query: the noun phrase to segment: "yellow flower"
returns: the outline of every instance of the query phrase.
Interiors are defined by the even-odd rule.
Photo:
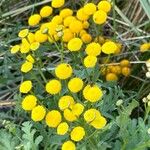
[[[22,82],[20,86],[19,91],[22,93],[27,93],[31,90],[32,86],[32,82],[28,80],[23,82]]]
[[[28,29],[24,29],[20,31],[18,35],[20,38],[24,38],[28,35],[29,31]]]
[[[62,24],[63,20],[63,18],[59,15],[57,15],[53,17],[51,21],[57,24]]]
[[[82,8],[78,10],[76,16],[79,20],[84,21],[88,20],[89,16],[88,15],[84,13],[84,9]]]
[[[28,39],[23,38],[22,41],[20,49],[21,54],[22,53],[28,53],[30,50],[30,45],[28,41],[26,40]]]
[[[22,102],[22,108],[27,111],[30,111],[31,110],[36,106],[37,102],[37,98],[36,97],[32,95],[29,95],[25,97]]]
[[[51,4],[53,8],[59,8],[63,6],[65,2],[65,0],[52,0]]]
[[[95,13],[96,11],[96,5],[93,3],[87,3],[83,8],[84,13],[88,15],[91,15]]]
[[[69,127],[67,123],[65,122],[63,122],[59,124],[57,128],[57,134],[60,135],[65,135],[68,131]]]
[[[84,58],[84,64],[86,68],[90,68],[95,67],[97,61],[97,57],[93,56],[89,56],[91,55],[87,56]]]
[[[64,22],[64,26],[68,27],[69,26],[71,22],[75,21],[77,19],[73,16],[69,16],[65,18],[63,24]]]
[[[76,150],[76,148],[75,144],[71,141],[65,141],[67,142],[63,143],[62,148],[62,150]]]
[[[72,108],[73,104],[75,103],[73,97],[72,97],[68,95],[64,96],[62,96],[59,100],[58,105],[60,109],[60,110],[64,110],[68,108]]]
[[[65,18],[69,16],[72,16],[73,12],[71,9],[67,8],[61,10],[59,15],[63,18]]]
[[[28,56],[27,54],[26,60],[32,63],[36,62],[35,61],[33,57],[31,57],[33,56],[29,54]]]
[[[117,51],[117,46],[114,42],[108,41],[109,42],[105,42],[102,46],[102,52],[106,54],[111,54],[115,53],[116,49]]]
[[[65,119],[70,122],[76,121],[77,119],[77,118],[73,112],[69,109],[65,109],[63,114]]]
[[[46,18],[44,17],[48,17],[52,14],[53,10],[52,7],[48,6],[44,6],[40,11],[40,13],[41,17]]]
[[[27,61],[24,62],[26,63],[23,63],[21,67],[21,71],[25,73],[29,72],[33,67],[33,64],[31,62]]]
[[[80,37],[85,34],[87,34],[86,30],[82,29],[79,34],[80,36]]]
[[[77,142],[82,140],[85,135],[85,131],[83,127],[79,126],[75,127],[71,132],[70,135],[72,140]]]
[[[131,69],[128,67],[123,67],[122,70],[122,74],[127,77],[128,76],[131,74]]]
[[[75,20],[71,22],[69,26],[69,29],[74,33],[78,33],[83,29],[83,25],[81,21]]]
[[[43,34],[41,30],[39,30],[35,32],[35,38],[36,42],[42,43],[47,41],[48,38],[46,34]]]
[[[108,73],[106,76],[106,81],[117,81],[118,79],[117,75],[114,73]]]
[[[49,127],[56,128],[60,123],[62,119],[62,117],[59,111],[55,110],[53,110],[49,112],[48,113],[46,116],[46,123]]]
[[[92,40],[92,36],[90,34],[86,33],[82,35],[81,38],[84,43],[90,43]]]
[[[72,32],[71,33],[70,29],[64,29],[63,32],[62,40],[65,42],[69,42],[74,36]]]
[[[150,50],[150,43],[145,43],[140,46],[140,51],[143,52]]]
[[[84,29],[88,29],[90,25],[88,21],[84,21],[83,23],[83,27]]]
[[[105,23],[107,19],[107,15],[106,12],[103,11],[103,10],[99,10],[95,12],[93,16],[93,21],[97,24],[101,24]]]
[[[50,94],[55,95],[53,94],[58,94],[61,90],[61,85],[60,81],[54,79],[50,81],[46,84],[46,91]]]
[[[30,45],[30,49],[34,51],[35,51],[40,47],[40,43],[38,42],[34,42]]]
[[[72,108],[72,112],[75,116],[79,117],[82,113],[84,109],[84,106],[82,104],[78,103],[77,103],[75,104],[74,104]]]
[[[83,93],[83,95],[85,99],[91,102],[95,102],[101,100],[103,94],[101,89],[96,85],[88,85],[84,88]]]
[[[122,67],[126,67],[130,66],[130,61],[126,59],[124,59],[120,61],[120,66]]]
[[[111,10],[111,3],[105,0],[106,1],[100,1],[98,4],[98,9],[101,10],[102,10],[107,13]]]
[[[71,39],[68,43],[68,49],[71,51],[79,51],[81,48],[83,43],[81,39],[79,38],[75,38]]]
[[[63,63],[61,64],[59,64],[55,69],[55,73],[58,78],[63,80],[68,78],[71,77],[73,71],[72,68],[69,64]]]
[[[29,18],[28,23],[30,26],[34,26],[38,25],[41,20],[41,16],[38,14],[33,14],[35,15],[31,15]]]
[[[32,120],[36,122],[39,121],[43,120],[45,116],[46,112],[45,108],[42,106],[39,105],[34,108],[32,110],[31,116]]]
[[[82,79],[78,78],[72,78],[68,83],[68,87],[71,92],[76,93],[80,91],[83,87],[83,83]]]
[[[35,35],[34,34],[30,32],[27,37],[28,40],[31,45],[34,41],[35,43]]]
[[[85,50],[87,54],[87,55],[96,56],[100,55],[101,51],[101,47],[99,43],[91,42],[93,43],[88,44]]]
[[[19,45],[15,45],[10,49],[12,50],[10,50],[12,54],[13,54],[17,53],[20,49],[20,46]]]

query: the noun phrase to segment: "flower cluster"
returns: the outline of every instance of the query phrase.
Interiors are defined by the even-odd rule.
[[[150,50],[150,42],[148,43],[149,42],[142,44],[141,43],[140,50],[141,52],[145,52],[149,50]]]

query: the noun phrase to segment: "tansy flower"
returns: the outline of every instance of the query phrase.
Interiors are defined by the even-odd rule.
[[[52,0],[51,4],[53,8],[59,8],[63,6],[65,2],[65,0]]]
[[[53,17],[51,21],[57,24],[62,24],[63,20],[63,18],[59,15],[57,15]]]
[[[107,13],[111,10],[111,3],[105,0],[106,1],[100,1],[98,4],[98,9],[101,10],[102,10]]]
[[[79,34],[80,37],[85,34],[87,34],[87,31],[83,29],[82,29]]]
[[[74,104],[75,103],[73,97],[72,97],[68,95],[64,96],[62,96],[59,100],[58,105],[60,109],[60,110],[64,110],[68,108],[72,108],[72,107]]]
[[[63,23],[65,27],[69,27],[69,26],[71,23],[72,22],[76,20],[77,19],[73,16],[69,16],[65,18],[63,22]],[[71,31],[71,30],[70,29],[70,31]]]
[[[29,31],[28,29],[24,29],[20,31],[18,35],[20,38],[24,38],[28,35]]]
[[[78,142],[76,141],[81,141],[85,135],[85,131],[83,127],[79,126],[75,127],[71,132],[70,135],[72,140]]]
[[[88,85],[84,88],[83,93],[83,95],[85,99],[91,102],[95,102],[101,100],[101,98],[103,94],[101,89],[96,85]]]
[[[41,30],[39,30],[35,32],[35,41],[41,43],[46,42],[48,38],[49,37],[45,34],[43,34]]]
[[[75,144],[71,141],[65,141],[67,142],[63,143],[62,148],[62,150],[76,150],[76,148]]]
[[[60,135],[65,135],[68,131],[69,127],[67,123],[65,122],[63,122],[59,124],[57,128],[57,134]]]
[[[140,51],[143,52],[150,50],[150,43],[145,43],[140,46]]]
[[[23,63],[21,67],[21,71],[25,73],[29,72],[33,67],[33,64],[31,62],[27,61],[24,62],[26,63]]]
[[[38,25],[41,20],[41,16],[38,14],[33,14],[35,15],[31,15],[29,18],[28,23],[30,26],[34,26]]]
[[[40,11],[40,13],[41,17],[46,18],[44,17],[48,17],[52,14],[53,10],[52,7],[48,6],[44,6]]]
[[[124,59],[120,61],[120,66],[122,67],[126,67],[130,66],[130,61],[126,59]]]
[[[88,20],[89,16],[83,12],[85,11],[83,10],[85,9],[81,8],[77,11],[76,17],[78,17],[76,18],[82,21],[84,21]]]
[[[32,54],[31,56],[30,54],[26,56],[26,60],[32,63],[36,62],[35,61],[33,57],[32,58]]]
[[[64,117],[67,121],[72,122],[77,120],[77,118],[73,112],[69,109],[65,109],[63,113]]]
[[[62,117],[59,111],[55,110],[51,110],[53,111],[48,112],[46,116],[46,123],[49,127],[56,128],[60,123],[62,119]]]
[[[45,116],[46,112],[45,108],[42,106],[39,105],[37,106],[36,107],[32,109],[31,116],[32,120],[36,122],[39,121],[43,120]]]
[[[69,29],[74,33],[78,33],[83,29],[83,25],[81,21],[75,20],[76,21],[72,21],[69,26]]]
[[[30,44],[25,37],[24,39],[23,37],[22,42],[20,48],[20,52],[23,53],[28,53],[30,50]]]
[[[117,46],[114,42],[108,41],[109,42],[105,42],[102,46],[102,52],[106,54],[111,54],[115,53],[116,49],[117,51]]]
[[[35,37],[34,33],[29,32],[27,36],[27,38],[30,44],[33,44],[31,43],[35,42]]]
[[[32,51],[36,51],[40,46],[40,43],[38,42],[33,42],[32,44],[31,42],[30,48]]]
[[[71,77],[73,71],[72,68],[69,64],[63,63],[61,64],[59,64],[55,69],[55,73],[58,78],[63,80],[68,78]]]
[[[90,34],[86,33],[82,35],[81,38],[84,43],[90,43],[92,40],[92,36]]]
[[[12,54],[13,54],[17,53],[20,49],[20,45],[15,45],[13,46],[12,46],[11,50],[10,50]]]
[[[88,44],[85,50],[87,54],[87,55],[96,56],[100,55],[101,51],[101,47],[99,43],[91,42],[93,43]]]
[[[27,111],[30,111],[31,110],[36,106],[37,102],[37,98],[36,97],[32,95],[29,95],[25,97],[22,102],[22,108]]]
[[[97,57],[93,56],[90,56],[90,55],[84,58],[84,64],[86,68],[90,68],[95,67],[97,61]]]
[[[27,93],[31,90],[32,86],[32,82],[28,80],[23,82],[22,82],[20,86],[19,91],[22,93]]]
[[[77,78],[72,78],[68,83],[68,87],[71,92],[76,93],[80,91],[83,87],[83,83],[82,79],[75,77]]]
[[[73,105],[71,109],[73,114],[78,117],[81,115],[84,109],[84,106],[82,105],[83,104],[77,103]]]
[[[79,38],[75,38],[71,39],[68,43],[68,49],[71,51],[79,51],[81,48],[83,43],[81,39]]]
[[[87,3],[83,8],[84,13],[88,15],[91,15],[95,13],[96,11],[96,5],[93,3]]]
[[[123,67],[122,70],[122,74],[127,77],[128,76],[131,74],[131,69],[128,67]]]
[[[114,73],[108,73],[106,76],[106,81],[117,81],[118,79],[117,75]]]
[[[83,27],[84,29],[88,29],[90,25],[88,21],[84,21],[83,23]]]
[[[61,85],[60,81],[54,79],[50,81],[46,84],[46,91],[50,94],[55,95],[53,94],[58,94],[61,90]]]
[[[70,29],[64,29],[63,32],[62,40],[65,42],[69,42],[74,36],[72,32],[71,33]]]
[[[100,10],[96,11],[93,15],[93,21],[97,24],[101,24],[105,23],[107,19],[107,15],[106,12],[103,11],[103,10]]]
[[[59,15],[63,18],[65,18],[69,16],[72,16],[73,12],[71,9],[67,8],[61,10]]]

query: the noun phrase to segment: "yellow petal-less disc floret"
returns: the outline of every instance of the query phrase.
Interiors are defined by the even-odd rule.
[[[76,121],[77,119],[77,118],[73,112],[69,109],[65,109],[63,114],[65,119],[70,122]]]
[[[76,15],[77,19],[82,20],[80,21],[84,21],[88,20],[89,16],[88,15],[84,13],[84,9],[82,8],[78,10]]]
[[[124,59],[120,61],[120,66],[122,67],[126,67],[130,66],[130,61],[126,59]]]
[[[60,24],[62,24],[63,20],[63,18],[59,15],[57,15],[53,17],[51,21],[59,25]]]
[[[20,31],[18,35],[20,38],[24,38],[28,35],[29,31],[28,29],[24,29]]]
[[[150,50],[150,43],[145,43],[141,45],[140,46],[140,51],[143,52]]]
[[[36,62],[35,61],[35,60],[32,55],[28,54],[30,55],[27,55],[26,60],[32,63]]]
[[[77,19],[73,16],[69,16],[65,18],[63,22],[65,27],[68,27],[69,26],[71,22],[75,21]]]
[[[50,94],[54,95],[59,93],[61,90],[61,85],[60,81],[54,79],[50,81],[46,84],[46,91]]]
[[[34,26],[38,25],[41,20],[41,16],[38,14],[33,14],[35,15],[31,15],[29,18],[28,23],[30,26]]]
[[[21,71],[25,73],[29,72],[33,67],[33,64],[31,62],[27,61],[24,62],[26,63],[23,63],[21,67]]]
[[[27,38],[30,44],[33,44],[31,43],[35,42],[35,37],[34,33],[29,32],[27,36]]]
[[[60,123],[62,119],[62,117],[59,111],[55,110],[53,110],[49,112],[48,113],[46,116],[46,123],[49,127],[56,128]]]
[[[106,42],[102,45],[102,52],[106,54],[111,54],[115,53],[116,49],[117,51],[117,46],[114,42],[110,41]]]
[[[85,131],[83,127],[79,126],[75,127],[71,132],[70,135],[72,140],[77,142],[82,140],[83,139],[85,135]]]
[[[49,17],[52,13],[53,12],[53,8],[49,6],[44,6],[40,11],[40,13],[41,17],[46,18],[44,17]]]
[[[35,32],[35,38],[36,42],[42,43],[47,41],[48,37],[45,33],[44,35],[41,30],[39,30]]]
[[[109,1],[105,0],[104,1],[100,1],[98,4],[98,9],[101,10],[102,10],[107,13],[111,10],[111,3]]]
[[[92,36],[90,34],[86,33],[82,35],[81,38],[84,43],[90,43],[92,40]]]
[[[20,49],[20,45],[15,45],[10,49],[12,50],[10,50],[12,54],[13,54],[17,53]]]
[[[20,48],[20,52],[24,54],[24,53],[28,53],[30,50],[30,44],[25,37],[24,39],[23,37],[22,42]]]
[[[66,122],[63,122],[59,124],[57,128],[57,134],[60,135],[64,135],[68,132],[69,126]]]
[[[76,148],[75,144],[71,141],[68,141],[64,142],[62,146],[62,150],[76,150]]]
[[[72,32],[71,33],[70,29],[64,29],[63,32],[62,40],[65,42],[69,42],[74,36]]]
[[[46,112],[45,108],[43,106],[40,105],[36,106],[36,107],[32,109],[31,116],[32,120],[36,122],[39,121],[43,120],[45,116]]]
[[[73,21],[72,21],[69,26],[69,29],[74,33],[78,33],[83,29],[83,25],[81,21],[77,20]]]
[[[30,49],[33,51],[35,51],[40,47],[40,43],[38,42],[34,42],[30,45]]]
[[[36,97],[32,95],[29,95],[25,97],[22,102],[22,108],[27,111],[30,111],[31,110],[36,106],[37,102],[37,98]]]
[[[65,2],[65,0],[52,0],[51,4],[53,8],[59,8],[63,6]]]
[[[78,103],[77,103],[75,104],[74,104],[72,108],[72,112],[75,116],[79,117],[82,113],[84,110],[84,106],[82,104]]]
[[[106,76],[106,81],[117,81],[118,79],[117,75],[114,73],[108,73]]]
[[[69,16],[72,16],[73,12],[71,9],[67,8],[61,10],[59,15],[63,18],[65,18]]]
[[[107,15],[106,12],[103,11],[103,10],[100,10],[96,11],[93,15],[93,21],[97,24],[101,24],[105,23],[107,19]]]
[[[79,38],[75,38],[71,39],[68,43],[68,49],[71,51],[79,51],[81,48],[83,43],[81,39]]]
[[[128,67],[123,67],[122,70],[122,74],[127,77],[128,76],[131,74],[131,69]]]
[[[96,5],[93,3],[87,3],[83,8],[84,13],[88,15],[91,15],[95,13],[96,11]]]
[[[95,67],[97,61],[97,57],[89,55],[90,56],[86,56],[84,59],[84,64],[86,68],[90,68]]]
[[[19,91],[22,93],[27,93],[31,90],[32,86],[32,82],[28,80],[23,82],[22,82],[20,86]]]
[[[63,63],[61,64],[59,64],[55,69],[55,73],[58,78],[63,80],[68,78],[71,77],[71,76],[73,72],[72,68],[69,64]]]

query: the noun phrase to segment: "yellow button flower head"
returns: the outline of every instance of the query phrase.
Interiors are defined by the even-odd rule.
[[[72,32],[71,33],[70,29],[64,29],[63,32],[62,40],[65,42],[69,42],[74,36]]]
[[[103,11],[103,10],[99,10],[95,12],[93,16],[93,21],[97,24],[101,24],[105,23],[107,19],[107,15],[106,12]]]
[[[84,13],[88,15],[91,15],[95,13],[96,11],[96,5],[93,3],[87,3],[83,8]]]
[[[24,29],[20,31],[18,35],[20,38],[24,38],[28,35],[29,31],[28,29]]]
[[[91,55],[87,56],[84,58],[84,64],[86,68],[90,68],[95,67],[97,61],[97,57],[93,56],[89,56]]]
[[[41,20],[41,16],[38,14],[33,14],[35,15],[31,15],[29,18],[28,23],[30,26],[34,26],[38,25]]]
[[[108,73],[106,76],[106,81],[117,81],[118,79],[117,75],[114,73]]]
[[[69,26],[69,29],[74,33],[78,33],[83,29],[83,25],[81,21],[75,20],[76,21],[72,21]]]
[[[72,110],[73,114],[78,117],[81,115],[84,109],[84,106],[82,104],[78,103],[77,103],[73,105]]]
[[[20,49],[21,54],[22,53],[28,53],[30,50],[30,45],[26,38],[23,38],[22,41]]]
[[[40,13],[41,17],[46,18],[44,17],[48,17],[52,14],[53,10],[52,7],[48,6],[44,6],[40,11]]]
[[[89,16],[88,15],[84,13],[84,9],[82,8],[78,10],[76,15],[77,19],[82,20],[80,21],[84,21],[88,20]]]
[[[46,84],[46,91],[50,94],[54,95],[59,93],[61,90],[61,85],[60,81],[54,79],[50,81]]]
[[[103,94],[101,89],[96,85],[88,85],[84,88],[83,93],[83,95],[85,99],[91,102],[95,102],[101,100]]]
[[[72,130],[70,135],[72,140],[78,142],[76,141],[81,141],[85,135],[85,131],[83,127],[79,126],[76,127]]]
[[[69,109],[65,109],[63,114],[65,119],[70,122],[76,121],[77,119],[77,118],[73,112]]]
[[[76,148],[75,144],[71,141],[65,141],[67,142],[63,143],[62,148],[62,150],[76,150]]]
[[[27,38],[30,44],[33,44],[31,43],[35,42],[35,37],[34,33],[30,33],[32,32],[28,33],[28,34]]]
[[[40,47],[40,43],[38,42],[34,42],[30,45],[30,49],[34,51],[35,51]]]
[[[61,10],[59,15],[63,18],[65,18],[69,16],[72,16],[73,12],[71,9],[67,8]]]
[[[90,34],[86,33],[82,35],[81,38],[84,43],[90,43],[92,40],[92,36]]]
[[[82,29],[79,34],[80,36],[80,37],[85,34],[87,34],[86,30]]]
[[[35,61],[33,57],[31,57],[33,56],[29,54],[28,56],[27,54],[26,60],[32,63],[36,62]]]
[[[126,59],[124,59],[120,61],[120,66],[122,67],[126,67],[130,66],[130,61]]]
[[[75,77],[77,78],[72,78],[68,83],[68,87],[71,92],[76,93],[80,91],[83,87],[83,83],[82,79]]]
[[[45,108],[42,106],[39,105],[34,108],[32,110],[31,116],[32,120],[36,122],[39,121],[43,120],[45,116],[46,112]]]
[[[36,97],[32,95],[29,95],[25,97],[22,102],[22,108],[27,111],[30,111],[31,110],[36,106],[37,102],[37,98]]]
[[[107,13],[111,10],[111,3],[105,0],[106,1],[100,1],[98,4],[98,9],[101,10],[102,10]]]
[[[72,108],[72,107],[74,104],[75,103],[73,97],[72,97],[68,95],[64,96],[62,96],[59,100],[58,105],[60,109],[60,110],[64,110],[68,108]]]
[[[65,0],[52,0],[52,3],[51,4],[53,8],[59,8],[63,6],[65,2]]]
[[[59,111],[55,110],[53,110],[49,112],[48,113],[46,116],[46,123],[49,127],[56,128],[60,123],[62,119],[62,117]]]
[[[20,49],[20,45],[15,45],[10,49],[12,50],[10,50],[12,54],[13,54],[17,53]]]
[[[39,30],[35,32],[35,38],[36,42],[42,43],[47,41],[48,37],[45,33],[44,35],[41,30]]]
[[[63,20],[63,18],[59,15],[57,15],[53,17],[51,21],[57,24],[62,24]]]
[[[23,63],[21,67],[21,71],[25,73],[29,72],[33,67],[33,64],[31,62],[27,61],[24,62],[26,63]]]
[[[101,47],[99,43],[91,42],[93,43],[88,44],[85,50],[87,54],[87,55],[96,56],[100,55],[101,51]]]
[[[105,42],[102,46],[102,52],[106,54],[111,54],[115,53],[116,49],[117,51],[117,46],[114,42],[108,41],[109,42]]]
[[[150,50],[150,43],[145,43],[140,46],[140,51],[143,52]]]
[[[68,78],[71,77],[73,71],[72,68],[69,64],[63,63],[61,64],[59,64],[55,69],[55,73],[58,78],[63,80]]]
[[[77,19],[73,16],[69,16],[65,18],[63,24],[64,22],[64,26],[67,27],[69,26],[71,22],[75,21]]]
[[[131,74],[131,69],[128,67],[123,67],[122,70],[122,74],[127,77],[128,76]]]
[[[22,93],[27,93],[31,90],[32,86],[32,82],[28,80],[23,82],[22,82],[20,86],[19,91]]]
[[[79,51],[81,48],[83,43],[81,39],[79,38],[75,38],[71,39],[68,43],[68,49],[71,51]]]
[[[60,135],[65,135],[68,131],[69,127],[67,123],[65,122],[63,122],[59,124],[57,128],[57,134]]]
[[[90,25],[88,21],[84,21],[83,23],[83,27],[84,29],[88,29]]]

